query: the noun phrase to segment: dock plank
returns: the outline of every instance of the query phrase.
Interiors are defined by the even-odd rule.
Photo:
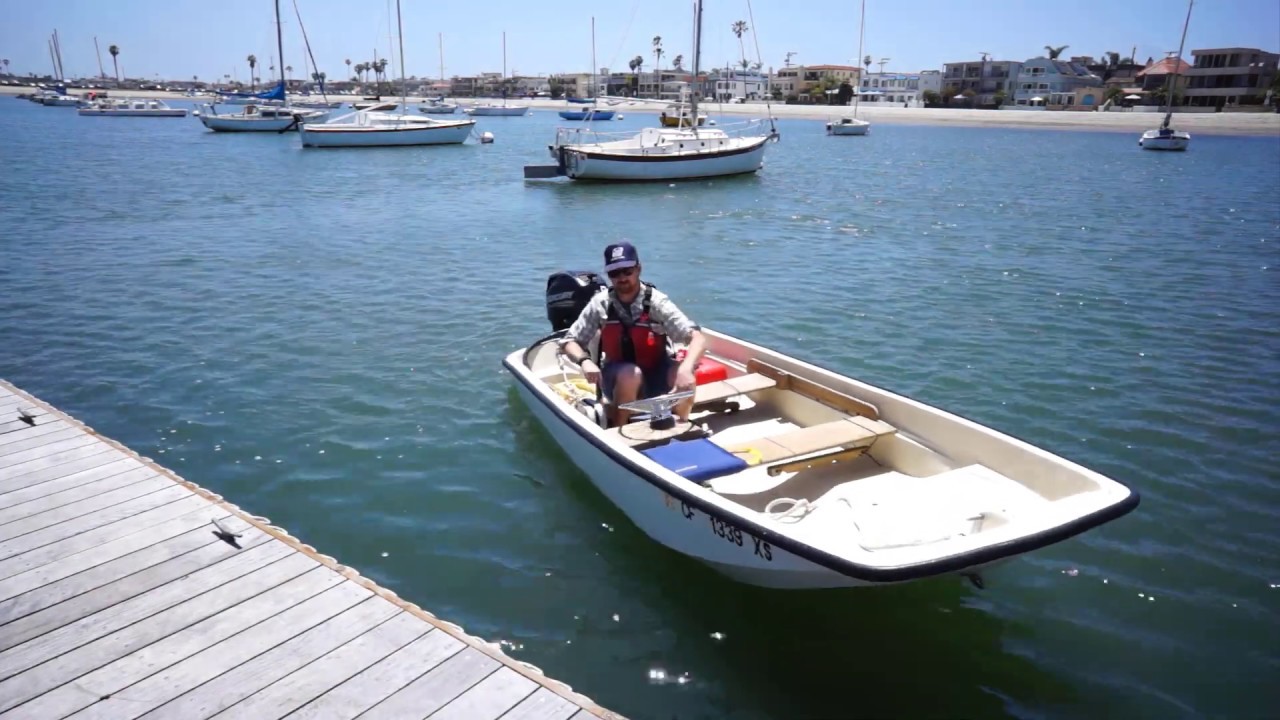
[[[333,720],[354,718],[465,648],[463,643],[442,632],[430,631],[343,683],[303,706],[289,716],[289,720]]]
[[[539,687],[536,683],[508,667],[502,667],[490,675],[430,716],[431,720],[495,720],[533,693]]]
[[[48,437],[39,437],[29,441],[21,441],[8,447],[8,452],[0,452],[0,472],[24,472],[23,467],[77,448],[99,445],[98,439],[90,435],[79,433],[73,430],[68,438],[48,441]],[[39,443],[32,447],[25,447],[30,443]],[[55,438],[62,433],[54,433]]]
[[[500,650],[434,618],[260,518],[253,517],[17,389],[0,378],[0,718],[224,718],[448,718],[523,720],[620,720],[618,716],[504,655]]]
[[[32,514],[27,517],[0,524],[0,543],[9,540],[92,514],[96,517],[108,516],[114,507],[156,492],[177,487],[171,479],[161,476],[146,467],[136,471],[131,477],[136,480],[115,489]],[[179,487],[177,493],[170,493],[177,499],[187,495],[190,491]]]
[[[209,717],[253,694],[379,625],[403,611],[377,597],[371,597],[354,607],[321,623],[286,642],[225,673],[151,712],[142,717],[152,720],[166,719],[185,720]]]
[[[35,451],[45,448],[49,448],[60,443],[59,448],[74,447],[85,444],[89,444],[96,439],[83,433],[83,431],[68,424],[63,428],[51,433],[39,433],[18,435],[10,442],[0,445],[0,467],[6,466],[8,457],[27,452]],[[32,453],[29,457],[37,457],[46,453]],[[78,440],[82,442],[71,444],[66,442],[70,440]],[[11,464],[17,464],[26,460],[16,460]]]
[[[230,517],[230,511],[220,506],[204,504],[171,519],[87,549],[75,552],[0,580],[0,600],[5,600],[136,551],[198,527],[206,528],[212,533],[211,523],[214,518],[221,519]]]
[[[166,488],[113,506],[91,515],[80,516],[37,531],[6,540],[0,541],[0,559],[4,559],[52,544],[134,516],[155,508],[192,496],[191,491],[186,488],[173,484]]]
[[[539,689],[505,714],[501,716],[501,720],[567,720],[579,710],[578,706],[544,687]]]
[[[7,710],[21,705],[104,665],[287,581],[317,566],[315,561],[300,554],[287,554],[281,558],[210,591],[187,599],[181,584],[172,584],[152,592],[172,591],[183,601],[146,618],[144,622],[136,622],[35,666],[30,666],[11,676],[8,671],[12,667],[18,667],[18,663],[0,661],[0,676],[7,678],[0,682],[0,710]],[[90,632],[97,632],[90,623]]]
[[[61,558],[133,533],[143,531],[151,526],[205,506],[207,501],[198,496],[190,495],[186,497],[118,521],[0,561],[0,580]]]
[[[344,581],[342,577],[329,568],[317,566],[306,572],[214,614],[77,678],[74,683],[65,684],[22,706],[22,711],[36,717],[63,718],[91,705],[99,698],[111,696],[156,672],[162,670]],[[282,568],[287,559],[271,566],[268,570]]]
[[[127,458],[126,454],[104,443],[98,443],[77,448],[19,466],[10,467],[0,470],[0,494],[32,486],[58,478],[79,470]]]
[[[221,720],[264,720],[283,717],[327,691],[433,629],[428,623],[409,613],[401,612],[375,628],[236,704],[215,716]]]
[[[467,648],[397,692],[362,715],[360,720],[405,720],[425,718],[448,703],[502,666],[497,660],[474,648]]]
[[[144,592],[146,583],[160,581],[144,576],[133,577],[136,573],[214,543],[222,543],[210,529],[209,519],[204,519],[201,527],[173,537],[166,538],[125,555],[78,572],[68,572],[62,577],[52,582],[45,582],[49,576],[27,578],[22,575],[2,583],[13,596],[0,601],[0,626],[117,581],[129,580],[126,584],[131,591]],[[249,528],[241,520],[229,518],[223,522],[238,532],[243,532]],[[13,592],[9,582],[20,588],[24,582],[38,584],[21,592]],[[50,566],[32,570],[33,574]]]
[[[99,702],[72,716],[78,720],[97,718],[104,720],[131,720],[148,713],[167,702],[251,660],[256,656],[318,625],[368,599],[373,593],[353,582],[345,581],[235,636],[223,640]]]
[[[51,433],[75,426],[67,422],[55,419],[33,425],[20,420],[6,420],[0,419],[0,447],[7,446],[13,443],[32,437],[46,436]]]
[[[0,678],[21,670],[169,608],[185,600],[183,593],[193,596],[213,589],[283,557],[286,553],[280,544],[265,540],[240,552],[229,546],[210,545],[117,581],[42,611],[28,615],[7,625],[0,639]]]
[[[0,526],[8,523],[107,492],[157,475],[156,471],[136,463],[121,461],[116,473],[106,474],[99,480],[75,485],[63,490],[34,496],[22,501],[0,506]],[[21,491],[8,495],[18,495]],[[43,483],[41,487],[52,483]]]

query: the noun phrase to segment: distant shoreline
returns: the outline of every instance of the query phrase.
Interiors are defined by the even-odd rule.
[[[981,110],[946,108],[907,108],[880,106],[869,103],[859,108],[859,117],[876,124],[1093,131],[1138,133],[1157,126],[1161,117],[1160,113]],[[1280,137],[1280,114],[1269,113],[1174,113],[1177,128],[1196,134],[1230,136],[1265,136]],[[852,112],[849,107],[772,104],[770,108],[763,103],[737,105],[706,103],[701,107],[708,115],[736,115],[763,118],[771,109],[774,117],[823,121]],[[110,91],[115,97],[142,97],[207,103],[208,97],[191,98],[181,93],[160,91]],[[537,98],[509,100],[539,110],[581,109],[583,105],[572,105],[562,100]],[[668,108],[665,104],[638,100],[609,107],[622,113],[639,112],[656,114]],[[33,91],[25,87],[0,86],[0,95],[14,95]],[[488,98],[460,98],[451,100],[464,105],[493,100]],[[359,100],[359,96],[335,95],[330,99],[348,102]],[[420,102],[420,98],[410,97],[411,102]]]

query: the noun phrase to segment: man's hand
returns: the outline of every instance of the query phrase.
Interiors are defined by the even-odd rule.
[[[579,365],[585,377],[589,383],[599,386],[601,379],[601,370],[592,360],[588,358]]]
[[[696,379],[693,371],[682,363],[677,370],[675,381],[675,391],[681,391],[694,390],[696,385]]]

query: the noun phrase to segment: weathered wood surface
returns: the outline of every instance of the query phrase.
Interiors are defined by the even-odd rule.
[[[291,718],[447,718],[523,720],[610,720],[620,717],[451,624],[442,622],[259,518],[255,518],[0,380],[0,718]]]

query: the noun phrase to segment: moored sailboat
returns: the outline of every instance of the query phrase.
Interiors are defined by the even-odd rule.
[[[1182,54],[1194,0],[1189,0],[1187,13],[1178,52],[1173,67],[1167,76],[1165,90],[1166,112],[1163,120],[1159,128],[1145,131],[1139,140],[1140,147],[1149,150],[1183,151],[1187,149],[1191,138],[1189,132],[1176,130],[1170,126],[1173,112],[1173,98],[1176,87],[1176,79],[1182,63]]]
[[[516,104],[508,104],[507,100],[506,77],[506,67],[507,63],[506,52],[505,31],[502,35],[503,57],[503,71],[502,75],[503,81],[501,104],[490,103],[492,102],[477,104],[463,110],[474,116],[502,116],[513,117],[526,115],[529,110],[528,106]]]
[[[826,123],[826,130],[829,135],[836,135],[863,136],[869,133],[870,123],[857,117],[860,97],[862,93],[860,87],[855,89],[855,94],[853,100],[853,109],[852,114],[836,118]],[[863,58],[863,43],[865,24],[865,0],[862,0],[858,52],[857,58]]]
[[[303,148],[368,147],[392,147],[461,144],[469,137],[476,121],[469,119],[448,121],[406,114],[403,38],[400,4],[398,0],[396,4],[399,41],[401,80],[401,100],[395,113],[375,108],[357,111],[325,123],[302,123],[299,128]]]

